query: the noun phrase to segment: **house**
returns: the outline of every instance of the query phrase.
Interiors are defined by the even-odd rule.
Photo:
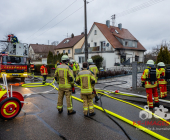
[[[55,53],[55,55],[63,53],[63,54],[68,53],[69,58],[74,59],[75,48],[76,49],[81,48],[84,42],[84,33],[80,34],[82,35],[75,36],[72,34],[73,35],[69,38],[66,38],[56,46],[54,51]]]
[[[95,55],[99,55],[103,57],[104,59],[103,63],[103,67],[104,69],[114,67],[117,63],[122,64],[128,62],[132,63],[134,61],[143,62],[144,60],[144,53],[146,50],[138,40],[126,29],[122,28],[122,24],[119,24],[118,27],[112,26],[110,26],[110,22],[108,19],[105,24],[94,22],[88,34],[87,41],[88,39],[88,58],[90,58]],[[85,45],[83,44],[82,48],[78,49],[75,50],[75,60],[78,60],[79,63],[83,63],[84,59],[85,53],[84,54]]]
[[[49,52],[50,50],[53,54],[54,52],[54,50],[56,46],[52,45],[46,45],[40,44],[36,43],[38,44],[30,44],[29,47],[29,58],[31,58],[31,62],[33,59],[34,61],[37,60],[41,60],[43,58],[47,58]]]

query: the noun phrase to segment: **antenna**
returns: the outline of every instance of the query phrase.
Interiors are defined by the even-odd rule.
[[[115,24],[116,15],[115,14],[111,16],[112,22],[112,26],[116,25]]]

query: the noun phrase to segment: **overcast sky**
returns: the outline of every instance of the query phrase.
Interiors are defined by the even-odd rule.
[[[54,41],[58,41],[60,42],[67,37],[67,32],[69,36],[73,33],[76,35],[80,35],[84,30],[84,0],[28,0],[0,0],[0,40],[3,40],[5,35],[10,33],[14,33],[18,38],[21,42],[31,44],[37,43],[42,44],[48,44],[48,39],[50,43]],[[114,14],[119,14],[126,10],[124,16],[117,16],[115,26],[122,22],[122,27],[128,29],[140,42],[147,50],[149,50],[156,45],[161,44],[162,40],[169,42],[170,40],[170,7],[170,0],[164,0],[163,1],[138,11],[127,14],[127,10],[147,2],[149,1],[151,4],[155,1],[162,1],[160,0],[108,0],[88,0],[86,1],[91,2],[87,4],[87,18],[88,32],[93,24],[93,22],[97,22],[105,24],[107,20],[111,20],[111,16]]]

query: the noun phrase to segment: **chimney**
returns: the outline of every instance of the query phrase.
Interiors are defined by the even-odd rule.
[[[35,44],[38,45],[38,43]]]
[[[121,31],[122,27],[122,24],[120,23],[119,22],[118,27]]]
[[[110,20],[107,20],[106,23],[107,27],[110,28]]]
[[[74,34],[72,32],[71,37],[72,38],[74,38]]]

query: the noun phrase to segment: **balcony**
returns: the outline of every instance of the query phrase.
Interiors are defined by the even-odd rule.
[[[108,52],[113,51],[113,48],[107,48],[109,47],[101,48],[101,49],[100,51],[100,46],[96,46],[98,47],[88,47],[88,52],[99,52],[97,53],[106,52],[110,51]],[[75,54],[80,53],[84,53],[84,49],[80,48],[82,49],[75,49]]]

